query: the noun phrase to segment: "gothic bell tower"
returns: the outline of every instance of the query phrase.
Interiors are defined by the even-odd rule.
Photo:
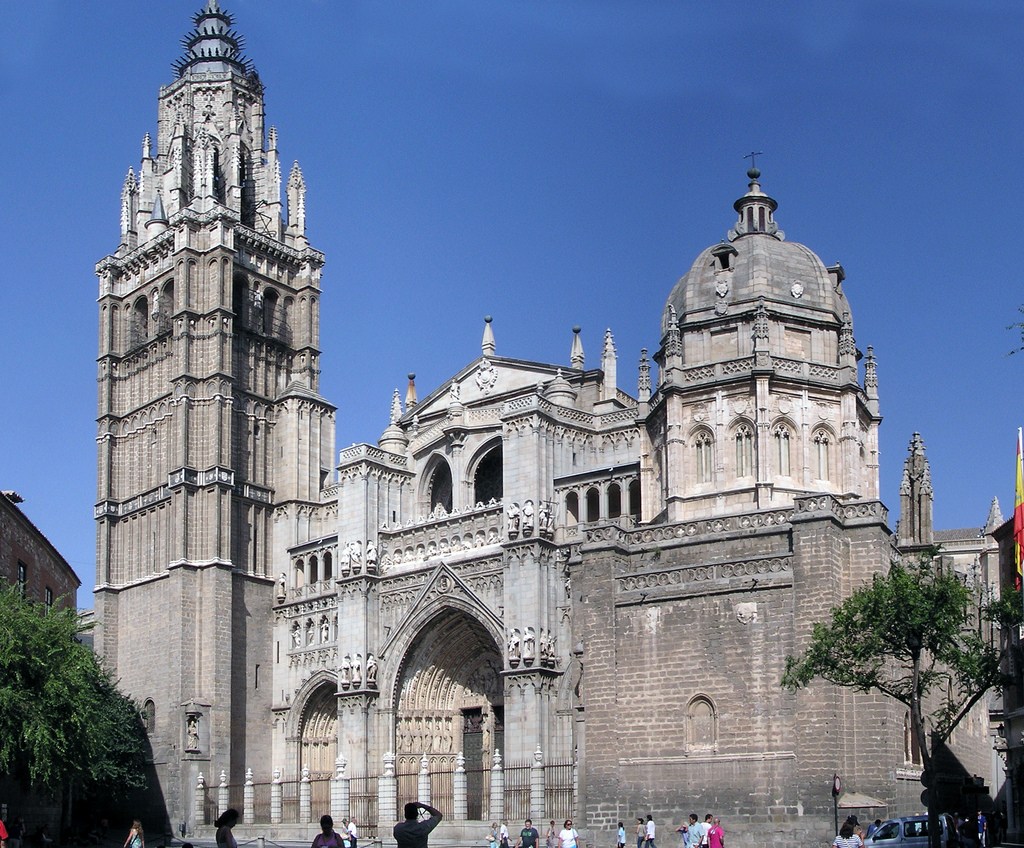
[[[263,87],[229,15],[208,0],[183,42],[185,53],[174,67],[177,78],[159,91],[157,140],[145,135],[139,171],[129,169],[121,192],[120,244],[99,264],[98,450],[96,644],[125,691],[144,705],[153,750],[152,803],[142,817],[164,814],[166,822],[190,821],[190,790],[201,772],[208,781],[223,772],[239,783],[247,763],[269,760],[273,574],[290,541],[289,520],[318,504],[332,464],[335,409],[319,396],[319,307],[322,254],[309,246],[305,232],[305,184],[297,163],[290,172],[283,203],[276,130],[265,126]]]

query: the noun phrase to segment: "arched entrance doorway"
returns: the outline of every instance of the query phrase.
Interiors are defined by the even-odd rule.
[[[415,794],[415,780],[421,757],[427,755],[432,773],[453,771],[457,752],[464,752],[467,778],[468,818],[479,819],[482,815],[482,801],[494,750],[503,750],[504,715],[501,671],[503,666],[502,657],[494,639],[481,624],[461,610],[445,609],[432,619],[417,635],[403,662],[397,685],[395,732],[396,773],[399,779],[399,796],[403,797],[403,787]]]
[[[333,777],[335,770],[335,762],[337,755],[337,704],[336,683],[325,681],[310,694],[301,718],[298,772],[304,767],[308,767],[313,778]]]

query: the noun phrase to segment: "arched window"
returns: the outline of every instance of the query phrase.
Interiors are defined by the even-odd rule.
[[[500,443],[485,454],[477,466],[474,476],[474,503],[488,504],[491,500],[500,501],[503,495],[503,455],[502,446]]]
[[[325,552],[323,555],[323,560],[322,564],[323,568],[323,580],[328,581],[332,579],[333,575],[333,558],[331,552]]]
[[[446,512],[451,513],[453,502],[453,484],[451,471],[446,461],[442,459],[438,463],[431,476],[429,487],[429,503],[431,512],[440,507]]]
[[[171,322],[174,306],[174,283],[172,279],[166,283],[160,293],[159,298],[156,319],[157,326],[155,328],[156,333],[163,333],[171,330]]]
[[[920,749],[912,728],[910,713],[906,711],[904,719],[904,746],[905,762],[909,764],[920,765],[922,761]]]
[[[263,322],[262,331],[266,336],[276,337],[278,328],[279,318],[279,313],[278,295],[276,291],[268,288],[264,294],[263,307]]]
[[[295,579],[294,584],[297,589],[306,585],[305,565],[304,560],[300,558],[295,563]]]
[[[717,716],[712,702],[704,696],[697,696],[690,701],[687,710],[687,746],[689,750],[701,749],[708,750],[717,748]]]
[[[144,728],[147,734],[153,733],[156,728],[155,702],[148,698],[143,705],[142,714],[144,724]]]
[[[565,499],[566,519],[566,524],[570,526],[575,525],[579,523],[579,495],[575,492],[568,492]]]
[[[131,320],[129,336],[129,342],[130,346],[134,347],[144,343],[149,337],[149,306],[147,298],[143,296],[138,298],[134,303],[131,315]]]
[[[698,483],[709,483],[713,481],[714,475],[714,442],[710,432],[702,430],[694,437],[696,479]]]
[[[736,471],[737,477],[745,477],[752,476],[754,472],[753,465],[753,433],[748,424],[742,424],[737,428],[735,437],[736,449]]]
[[[248,312],[248,286],[245,277],[240,275],[235,277],[233,281],[233,288],[232,305],[235,316],[235,325],[237,329],[246,326]]]
[[[777,475],[784,477],[791,477],[791,449],[790,445],[791,441],[789,428],[784,425],[778,425],[773,432]]]
[[[586,522],[597,522],[600,518],[600,494],[598,488],[592,487],[586,492]]]
[[[641,514],[641,486],[639,480],[634,480],[630,482],[628,489],[629,509],[629,514],[634,520],[639,521]]]
[[[613,483],[608,487],[607,494],[607,514],[609,518],[617,518],[621,516],[622,510],[622,502],[621,489],[619,484]]]
[[[820,480],[829,480],[831,467],[830,458],[831,438],[829,433],[824,430],[819,430],[814,434],[813,441],[814,448],[816,477]]]
[[[319,582],[319,564],[317,556],[313,555],[309,557],[308,568],[308,577],[310,585]]]

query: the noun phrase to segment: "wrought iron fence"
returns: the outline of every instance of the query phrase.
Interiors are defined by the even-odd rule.
[[[507,821],[520,822],[531,816],[530,793],[531,769],[530,765],[518,765],[510,766],[506,764],[504,770],[504,779],[505,783],[504,802],[505,817]]]
[[[350,792],[349,798],[350,806],[350,816],[357,824],[359,835],[358,842],[363,844],[378,839],[377,827],[378,815],[378,779],[374,777],[352,777],[349,782]]]
[[[575,774],[574,763],[570,762],[552,763],[544,765],[545,779],[545,810],[549,819],[554,819],[558,822],[574,816],[575,796]]]

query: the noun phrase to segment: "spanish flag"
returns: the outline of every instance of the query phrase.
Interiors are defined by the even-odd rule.
[[[1018,441],[1017,445],[1015,502],[1013,526],[1014,549],[1016,572],[1015,582],[1017,587],[1021,588],[1022,570],[1022,558],[1024,558],[1024,435],[1024,428],[1018,428]]]

